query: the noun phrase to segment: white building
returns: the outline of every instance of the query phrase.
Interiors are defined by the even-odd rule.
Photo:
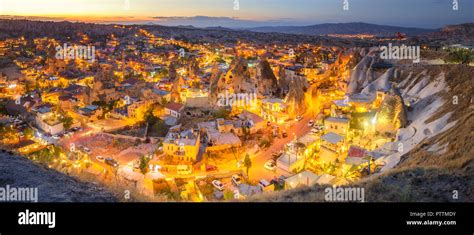
[[[319,176],[311,172],[311,171],[306,170],[304,171],[299,173],[295,175],[289,177],[284,180],[285,182],[285,187],[286,189],[290,189],[295,188],[301,185],[306,186],[311,186],[315,184],[319,178]]]
[[[36,116],[36,122],[37,126],[45,132],[50,134],[53,135],[60,133],[64,131],[63,123],[60,121],[58,116],[52,112],[50,108],[48,107],[42,107],[38,109]]]
[[[181,112],[183,111],[184,107],[184,105],[177,103],[172,102],[172,103],[167,104],[165,107],[165,114],[168,115],[169,115],[175,118],[180,118],[181,116]]]

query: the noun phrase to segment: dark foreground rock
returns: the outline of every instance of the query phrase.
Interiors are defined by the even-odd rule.
[[[0,187],[5,188],[8,184],[10,188],[12,187],[38,187],[38,202],[117,202],[116,197],[110,192],[98,185],[91,183],[82,182],[72,177],[63,174],[54,170],[46,168],[30,161],[24,157],[20,156],[11,155],[7,153],[0,152]]]

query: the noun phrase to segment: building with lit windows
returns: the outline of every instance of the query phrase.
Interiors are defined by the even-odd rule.
[[[170,129],[163,142],[163,151],[167,154],[171,156],[175,159],[179,161],[185,161],[192,162],[196,160],[197,158],[200,146],[200,133],[192,129],[182,130],[180,124]]]
[[[262,100],[262,106],[261,108],[262,112],[262,116],[265,120],[276,123],[282,123],[290,118],[287,112],[287,106],[283,100],[278,98],[268,98]]]

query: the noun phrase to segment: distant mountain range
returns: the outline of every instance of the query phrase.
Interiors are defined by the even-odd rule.
[[[370,34],[378,36],[392,36],[398,32],[403,33],[409,36],[415,36],[427,33],[431,33],[439,31],[441,29],[435,29],[417,28],[394,26],[382,25],[359,22],[343,23],[328,23],[309,25],[304,25],[303,23],[290,20],[271,21],[257,21],[247,20],[236,18],[224,17],[194,16],[192,17],[150,17],[146,19],[123,18],[111,19],[113,18],[82,20],[85,22],[104,24],[120,24],[157,25],[177,27],[187,29],[203,28],[207,29],[224,30],[244,30],[254,32],[262,32],[266,33],[273,32],[277,33],[294,34],[314,36],[333,34],[347,34],[351,35],[358,34]],[[46,21],[69,21],[74,22],[75,20],[67,18],[55,17],[5,16],[0,15],[0,19],[22,19]]]
[[[449,44],[459,44],[457,43],[468,45],[474,45],[474,23],[464,23],[466,24],[450,25],[444,27],[438,31],[429,33],[425,35],[418,35],[418,39],[422,41],[428,39],[432,40],[436,40],[445,42]]]
[[[393,35],[398,32],[406,34],[410,36],[418,35],[423,33],[427,33],[436,31],[439,29],[433,29],[413,28],[381,25],[357,22],[358,23],[329,23],[305,26],[277,26],[259,27],[247,29],[248,30],[256,32],[272,32],[293,34],[312,35],[344,34],[371,34],[381,36]]]
[[[270,32],[307,35],[315,36],[333,34],[371,34],[379,36],[384,36],[393,35],[398,32],[412,36],[436,31],[439,29],[431,29],[391,26],[366,23],[361,22],[341,23],[328,23],[309,25],[305,25],[300,22],[288,21],[283,21],[279,22],[273,21],[257,21],[238,19],[239,18],[221,17],[195,16],[193,17],[154,17],[154,21],[150,24],[157,24],[167,26],[177,26],[185,28],[199,28],[237,30],[246,30],[256,32]]]

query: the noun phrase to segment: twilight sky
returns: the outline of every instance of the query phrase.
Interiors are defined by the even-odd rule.
[[[343,0],[42,0],[0,0],[0,15],[19,16],[51,17],[57,20],[61,19],[96,22],[145,23],[152,22],[165,25],[193,25],[197,27],[219,26],[230,27],[251,27],[267,25],[305,25],[325,23],[363,22],[388,25],[433,28],[441,27],[450,24],[474,22],[474,0],[347,0],[349,7],[348,11],[343,10]],[[453,1],[457,1],[459,5],[457,11],[453,10]],[[235,2],[238,2],[238,9],[234,9]]]

